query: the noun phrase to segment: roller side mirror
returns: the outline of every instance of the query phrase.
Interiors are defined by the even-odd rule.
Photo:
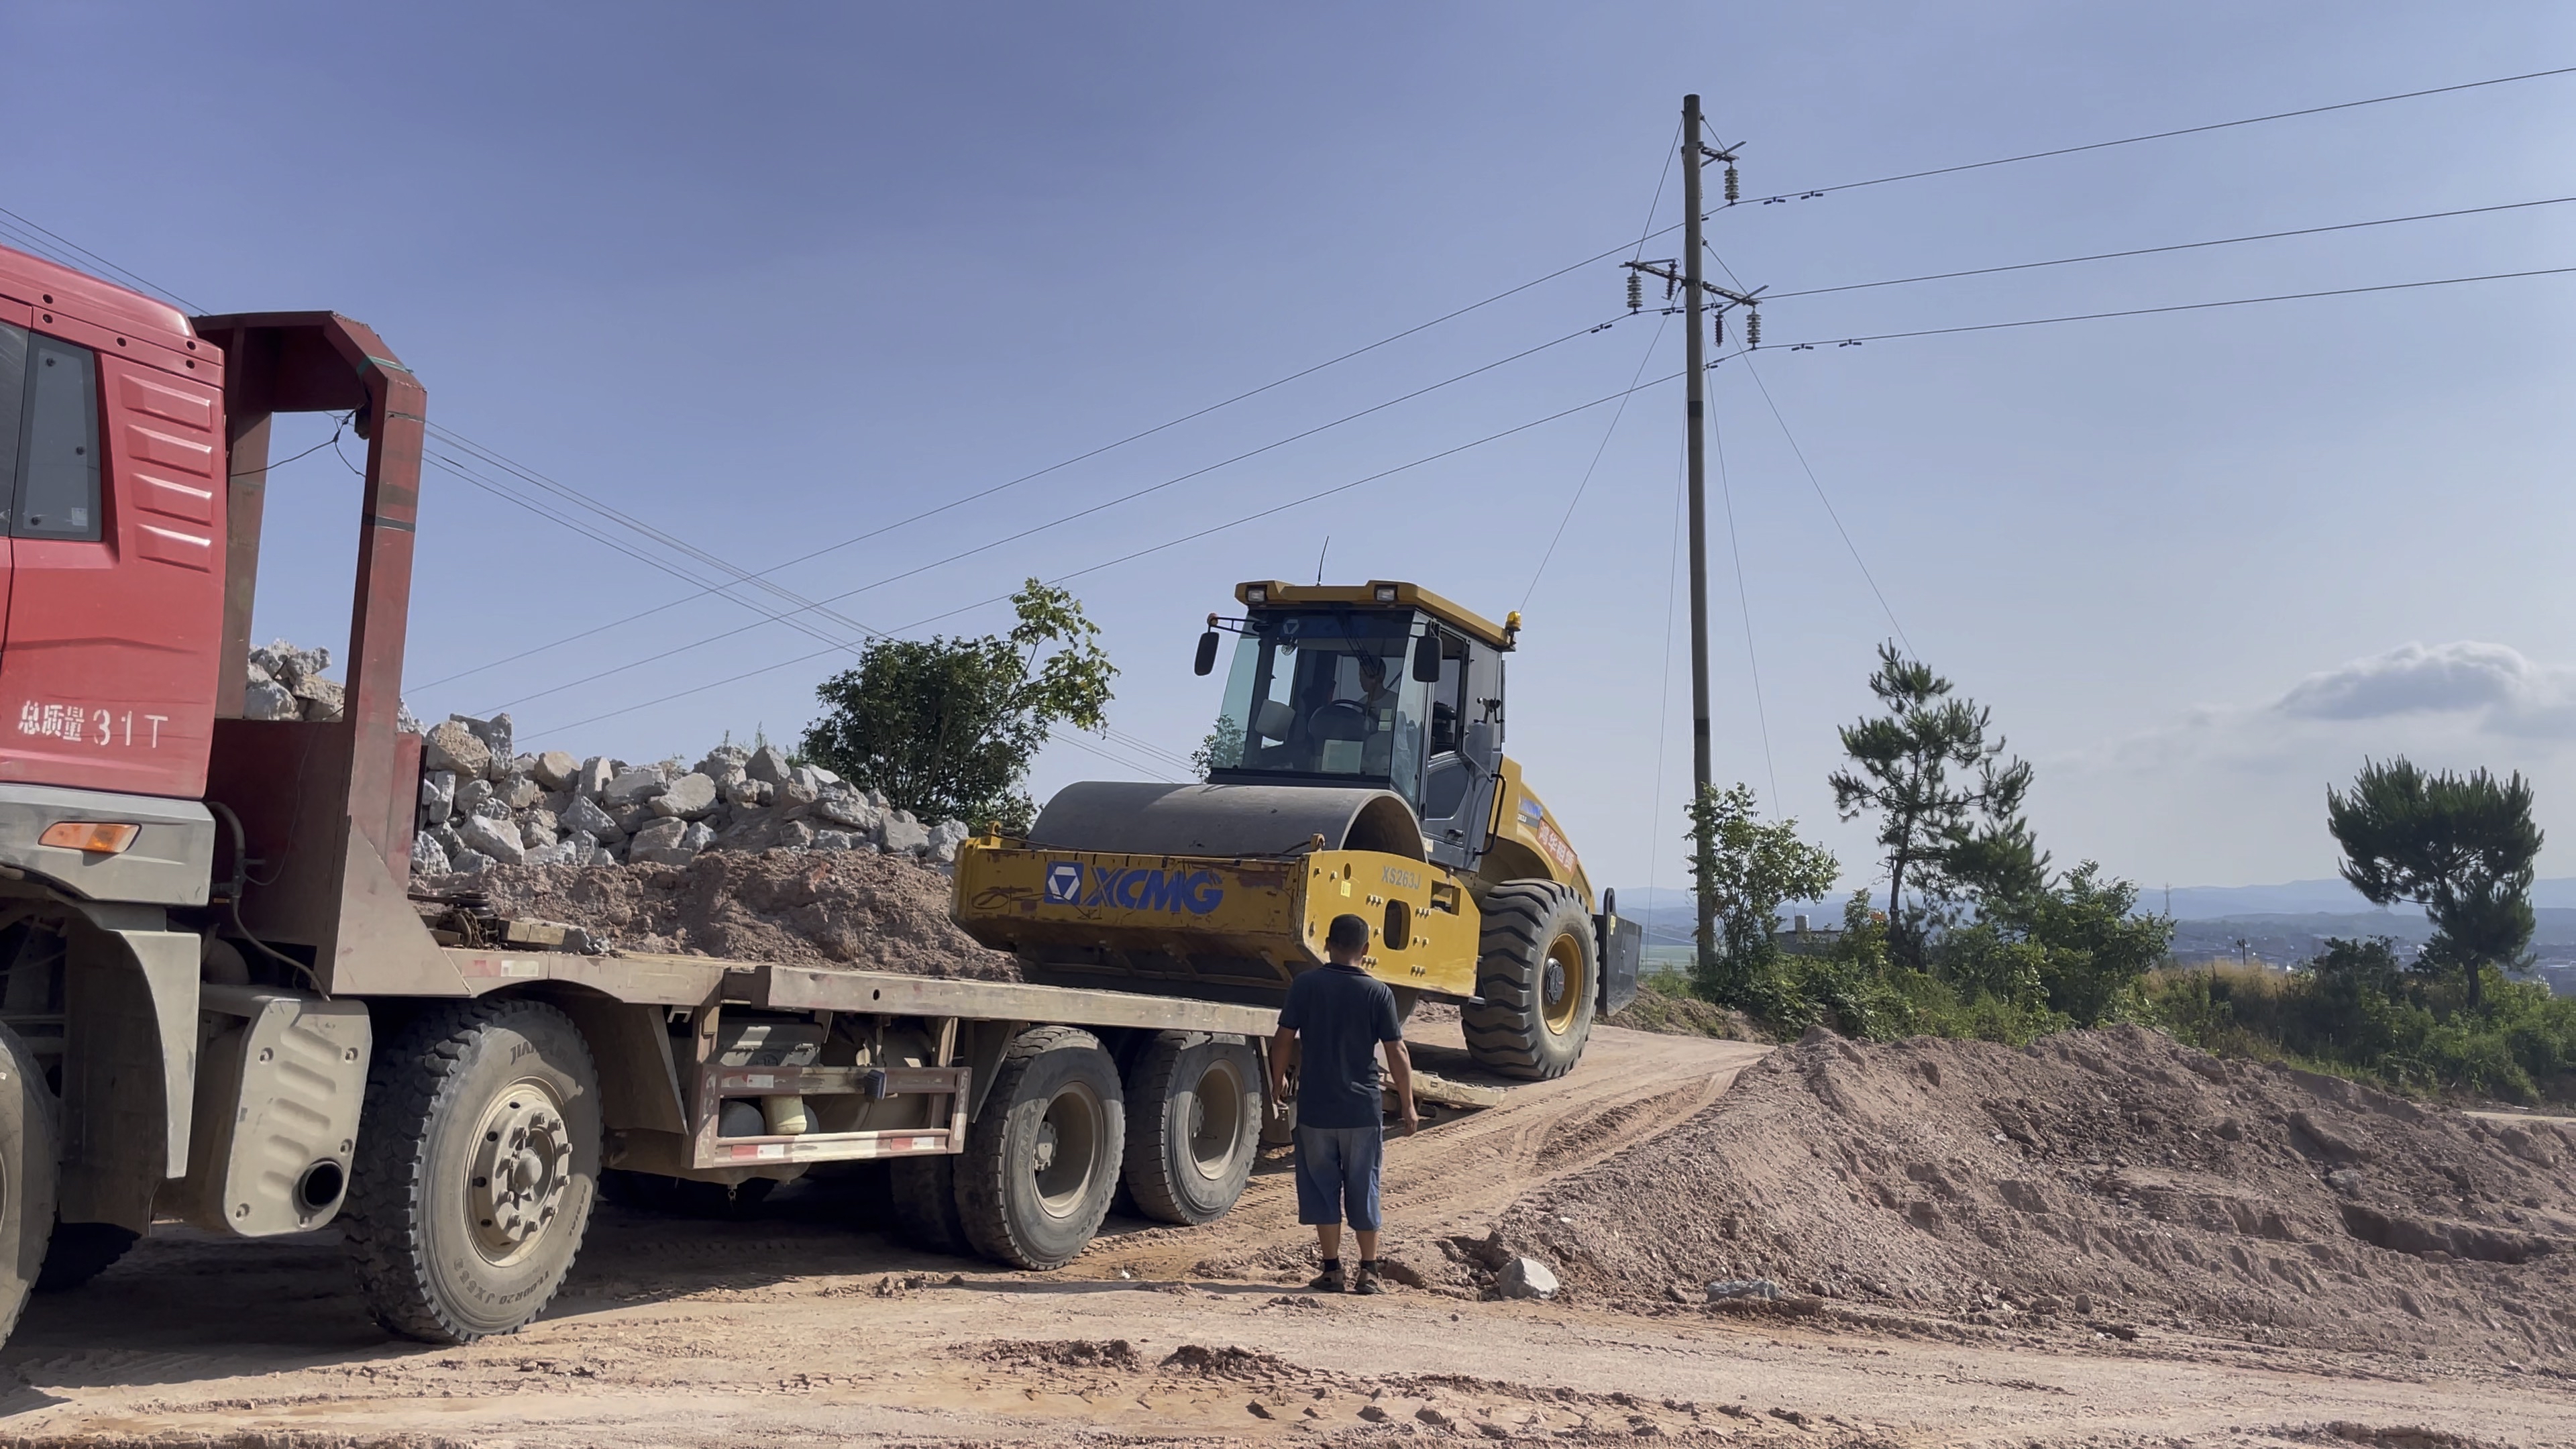
[[[1437,683],[1441,676],[1441,656],[1439,635],[1435,632],[1427,634],[1416,641],[1412,656],[1411,677],[1415,682]]]
[[[1218,651],[1220,642],[1218,630],[1210,629],[1203,633],[1198,642],[1194,662],[1194,673],[1199,676],[1206,676],[1212,672]]]

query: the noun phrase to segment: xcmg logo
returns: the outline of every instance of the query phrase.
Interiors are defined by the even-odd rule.
[[[1051,904],[1208,914],[1222,902],[1224,892],[1216,872],[1206,870],[1172,871],[1156,868],[1085,867],[1081,862],[1061,861],[1050,863],[1045,876],[1045,899]]]

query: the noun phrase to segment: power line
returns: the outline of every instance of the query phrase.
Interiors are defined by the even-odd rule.
[[[1745,369],[1752,377],[1776,423],[1808,479],[1815,494],[1900,642],[1911,653],[1913,648],[1885,595],[1821,484],[1820,480],[1754,365],[1749,351],[1744,355]],[[1741,281],[1712,246],[1708,255],[1741,288]]]
[[[1843,191],[2179,137],[2407,100],[2576,73],[2576,65],[2305,108],[2096,142],[2080,144],[1795,191],[1762,199],[1762,204],[1807,199]]]
[[[1628,399],[1623,397],[1604,433],[1603,439],[1587,467],[1525,590],[1521,608],[1526,609],[1588,485],[1624,417]],[[1673,144],[1666,148],[1665,156],[1633,256],[1641,259],[1646,240],[1653,234],[1653,225],[1681,138],[1681,125],[1677,122]],[[1671,316],[1668,310],[1662,317],[1631,379],[1632,388],[1650,363]]]
[[[1363,355],[1518,294],[1614,255],[1626,244],[1490,296],[1250,390],[1007,481],[808,552],[761,571],[767,576],[980,500],[1159,433]],[[522,659],[694,602],[717,589],[707,588],[704,592],[590,628],[496,661],[424,684],[424,689]],[[1212,466],[1223,467],[1269,449],[1265,447]],[[1310,435],[1315,429],[1267,446],[1274,448]],[[1329,427],[1366,415],[1368,409],[1324,426]],[[1383,407],[1421,395],[1417,392],[1378,406]],[[1447,380],[1451,383],[1475,374],[1471,373]]]
[[[38,234],[99,268],[123,278],[139,290],[156,295],[192,313],[202,313],[205,309],[87,249],[13,211],[0,207],[0,217],[5,217],[27,232]],[[53,259],[76,270],[89,270],[88,266],[57,254]]]
[[[1623,395],[1593,457],[1582,475],[1525,591],[1521,607],[1527,608],[1543,575],[1608,447],[1624,418],[1628,397]],[[1661,319],[1631,379],[1632,388],[1651,361],[1670,318],[1667,313]]]
[[[822,604],[837,602],[1014,543],[1153,494],[1522,359],[1606,329],[1619,319],[1613,319],[1560,337],[1430,385],[1224,459],[1000,537],[826,597]],[[757,622],[731,629],[511,700],[493,708],[506,708],[573,688],[758,628]]]
[[[463,467],[451,458],[424,450],[424,458],[446,472],[611,549],[690,582],[696,582],[672,566],[538,504]],[[1101,733],[1130,751],[1177,765],[1187,765],[1187,760],[1160,746],[1111,727]],[[1063,732],[1051,730],[1049,735],[1141,772],[1169,779],[1160,763],[1142,763],[1112,755]],[[759,609],[771,620],[788,624],[831,647],[822,652],[849,651],[860,646],[814,629],[786,614]],[[891,637],[865,623],[828,610],[819,610],[832,619],[866,635],[881,638]],[[692,548],[691,553],[738,575],[742,572],[721,559]],[[787,600],[806,609],[820,609],[811,601],[790,593]]]
[[[1770,787],[1770,813],[1775,821],[1781,818],[1780,798],[1763,694],[1749,603],[1749,591],[1743,567],[1738,530],[1732,507],[1731,486],[1723,455],[1722,434],[1711,411],[1709,434],[1716,461],[1725,513],[1748,655],[1748,664],[1766,762],[1766,774]]]
[[[1666,627],[1659,667],[1658,735],[1652,813],[1648,883],[1650,892],[1658,887],[1663,805],[1662,791],[1670,717],[1670,698],[1675,607],[1679,590],[1674,580],[1679,568],[1686,467],[1686,448],[1677,447],[1676,488],[1665,581],[1667,586]],[[1649,913],[1654,908],[1650,894]]]
[[[1798,351],[1861,345],[1868,342],[1965,333],[2220,308],[2316,298],[2344,296],[2576,273],[2575,266],[2312,291],[2109,311],[1826,339],[1791,344],[1773,350]]]
[[[1180,546],[1340,494],[1406,471],[1433,463],[1672,381],[1683,375],[1678,371],[1478,438],[1351,481],[1339,484],[1060,575],[1046,581],[1054,586]],[[808,662],[830,651],[820,651],[784,660],[548,729],[569,729],[729,685]],[[1006,594],[967,604],[899,626],[897,633],[906,632],[1009,599]]]
[[[1615,255],[1620,250],[1635,249],[1641,256],[1644,242],[1679,229],[1678,225],[1650,232],[1633,244],[1624,243],[1620,246],[1594,255],[1526,282],[1491,295],[1436,317],[1335,357],[1283,377],[1277,380],[1183,415],[1163,424],[1147,429],[1028,474],[942,505],[938,508],[926,511],[870,531],[805,554],[762,572],[772,573],[836,550],[880,535],[885,532],[902,527],[956,507],[988,497],[1003,490],[1045,475],[1110,450],[1161,432],[1211,412],[1258,395],[1310,375],[1315,372],[1331,367],[1378,349],[1402,339],[1481,309]],[[2279,112],[2258,116],[2172,129],[2115,139],[2047,149],[2008,156],[1915,171],[1865,180],[1804,189],[1793,194],[1796,199],[1806,199],[1843,191],[1907,180],[1918,179],[2011,164],[2019,162],[2080,153],[2221,130],[2230,129],[2288,119],[2376,105],[2495,86],[2576,73],[2576,67],[2564,67],[2488,79],[2439,87],[2435,87]],[[653,610],[573,635],[561,640],[526,651],[498,663],[505,663],[569,643],[623,623],[629,622],[694,600],[678,600]],[[1666,169],[1659,177],[1657,194],[1658,202],[1665,179],[1669,176],[1669,153]],[[1785,193],[1766,199],[1770,201],[1792,200],[1791,194]],[[2103,259],[2112,256],[2140,253],[2112,253],[2100,258],[2064,259],[2068,261]],[[422,687],[429,687],[460,677],[453,675]],[[1860,286],[1893,285],[1897,282],[1854,284]],[[1722,210],[1741,203],[1730,202],[1716,209]],[[2216,245],[2221,243],[2194,243],[2186,246]],[[2229,240],[2252,240],[2269,238],[2242,238]],[[1898,279],[1902,281],[1927,280],[1931,278],[1916,279]],[[1831,288],[1818,291],[1843,290],[1848,288]],[[2059,263],[2027,264],[2022,265],[2055,265]],[[2357,225],[2372,225],[2388,223],[2362,223]],[[148,288],[159,291],[148,283],[143,283]],[[2425,218],[2404,218],[2396,220],[2429,219]],[[2444,213],[2432,215],[2466,214],[2462,213]],[[1997,268],[1989,270],[2009,270],[2013,268]],[[2141,249],[2142,252],[2160,250],[2152,249]],[[2278,235],[2293,235],[2301,233],[2283,233]],[[2336,228],[2321,228],[2317,230],[2330,230]],[[129,277],[133,277],[133,273],[123,273]],[[496,665],[480,666],[487,669]],[[716,592],[710,587],[706,592]],[[134,278],[139,284],[143,279]],[[1857,339],[1862,340],[1884,340],[1880,339]],[[14,216],[14,213],[0,213]],[[1782,294],[1787,295],[1807,295],[1803,294]],[[1953,274],[1968,275],[1973,273]],[[2179,247],[2170,249],[2184,249]]]
[[[1746,372],[1751,376],[1823,507],[1899,640],[1911,654],[1913,648],[1893,610],[1827,495],[1810,463],[1749,357],[1746,357]]]
[[[1859,283],[1766,294],[1763,300],[1770,301],[1987,275],[2270,240],[2322,234],[2438,219],[2443,219],[2576,202],[2576,197],[2561,197],[2206,240]]]
[[[424,458],[446,472],[604,546],[693,583],[688,577],[669,565],[546,508],[459,465],[455,460],[425,450]],[[1153,743],[1112,728],[1104,728],[1103,735],[1125,749],[1145,757],[1142,761],[1113,754],[1068,732],[1050,728],[1049,738],[1078,747],[1129,769],[1170,781],[1166,764],[1186,765],[1188,761]],[[789,625],[828,645],[820,654],[855,649],[856,642],[835,639],[811,628],[785,614],[771,613],[767,617]],[[877,638],[891,637],[859,621],[833,614],[836,620]],[[790,599],[813,608],[808,600]]]

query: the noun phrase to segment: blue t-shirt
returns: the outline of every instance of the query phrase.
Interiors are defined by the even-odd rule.
[[[1402,1039],[1391,988],[1356,967],[1328,964],[1299,974],[1291,982],[1278,1025],[1298,1033],[1297,1122],[1302,1126],[1341,1129],[1378,1126],[1384,1120],[1377,1050],[1381,1044]]]

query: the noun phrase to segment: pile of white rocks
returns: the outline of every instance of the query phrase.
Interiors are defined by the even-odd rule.
[[[282,639],[250,652],[244,701],[244,716],[256,720],[336,721],[344,717],[344,685],[321,677],[330,665],[331,655],[328,649],[301,650]]]
[[[693,766],[671,759],[648,765],[558,752],[514,753],[512,719],[504,713],[486,721],[457,715],[424,732],[420,825],[412,856],[415,875],[471,874],[498,864],[609,866],[622,863],[680,865],[708,849],[874,850],[949,865],[972,830],[956,819],[926,825],[873,791],[861,791],[825,768],[794,765],[775,747],[720,746]]]

